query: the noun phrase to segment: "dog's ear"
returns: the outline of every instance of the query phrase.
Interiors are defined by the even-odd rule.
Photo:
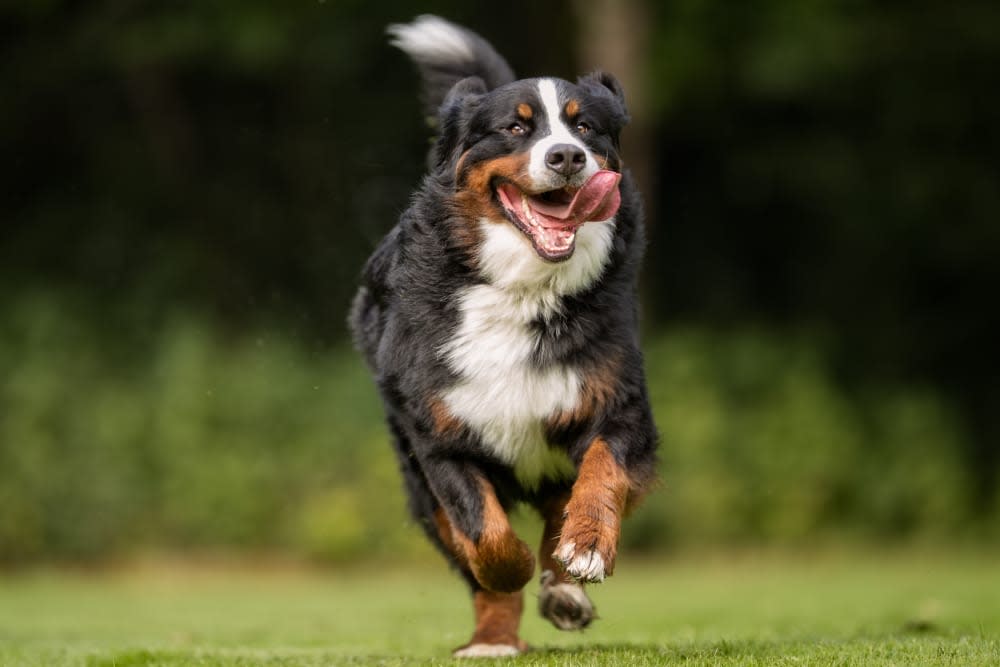
[[[487,91],[487,86],[481,78],[473,76],[461,80],[454,85],[446,96],[439,110],[438,121],[439,133],[435,147],[430,156],[430,167],[435,171],[448,164],[457,157],[469,131],[469,120]]]
[[[624,90],[619,81],[612,74],[601,71],[596,71],[589,74],[579,77],[577,83],[589,92],[597,96],[614,102],[614,110],[622,126],[629,122],[629,117],[625,100]]]

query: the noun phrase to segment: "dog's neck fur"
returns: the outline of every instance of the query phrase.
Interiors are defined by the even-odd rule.
[[[459,380],[442,395],[450,411],[473,429],[492,453],[513,467],[516,475],[526,486],[535,487],[545,478],[556,479],[572,476],[573,468],[564,453],[550,449],[544,441],[543,422],[557,413],[574,409],[580,397],[581,379],[576,368],[560,364],[541,367],[535,362],[538,340],[531,323],[560,311],[562,297],[583,291],[598,281],[609,256],[614,234],[613,222],[589,223],[581,227],[573,257],[556,264],[540,259],[520,232],[509,224],[484,221],[479,270],[486,283],[463,288],[458,297],[460,317],[456,332],[440,351]]]
[[[530,301],[536,301],[544,313],[553,311],[562,297],[578,293],[592,286],[600,277],[609,258],[614,236],[614,222],[594,222],[583,225],[578,231],[575,251],[571,257],[561,262],[550,262],[539,257],[522,233],[509,223],[483,220],[480,224],[483,240],[479,250],[479,272],[491,287],[513,294],[519,293]]]

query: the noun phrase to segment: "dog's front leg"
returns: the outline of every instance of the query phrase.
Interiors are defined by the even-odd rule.
[[[590,444],[579,465],[577,478],[565,508],[565,518],[559,540],[553,555],[563,566],[567,574],[582,582],[599,582],[613,573],[622,518],[631,486],[628,474],[616,460],[607,442],[600,437]]]
[[[426,463],[428,480],[440,505],[438,527],[444,541],[459,562],[466,567],[485,590],[498,593],[510,593],[518,591],[531,579],[534,571],[534,557],[530,549],[515,533],[491,483],[478,469],[470,465],[445,459]]]
[[[533,575],[534,561],[530,550],[514,533],[492,485],[476,466],[451,460],[432,460],[424,463],[433,492],[439,504],[434,513],[434,519],[441,542],[461,570],[475,579],[472,588],[476,623],[473,635],[469,642],[455,650],[455,657],[495,657],[515,655],[527,650],[527,644],[517,636],[523,605],[523,586]]]

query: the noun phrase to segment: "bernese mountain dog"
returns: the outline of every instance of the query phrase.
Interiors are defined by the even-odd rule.
[[[354,337],[372,371],[382,399],[415,520],[470,586],[474,600],[475,630],[469,643],[455,651],[456,656],[513,656],[528,648],[518,635],[524,588],[535,572],[534,553],[513,531],[507,513],[521,502],[537,509],[545,524],[538,558],[541,575],[539,612],[562,630],[583,629],[595,616],[582,585],[601,582],[614,571],[621,520],[654,481],[657,437],[648,400],[637,326],[637,274],[644,244],[640,199],[619,155],[619,134],[629,119],[621,86],[613,76],[597,71],[574,82],[550,77],[518,80],[505,60],[479,35],[435,16],[421,16],[412,22],[388,27],[394,43],[415,61],[424,84],[424,100],[436,130],[427,173],[403,215],[369,258],[349,317]]]

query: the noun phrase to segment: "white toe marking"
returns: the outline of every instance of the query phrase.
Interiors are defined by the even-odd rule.
[[[566,572],[579,580],[598,583],[603,581],[605,577],[605,564],[602,556],[595,551],[589,551],[574,556],[575,543],[569,543],[559,550],[557,557],[566,564]]]
[[[521,652],[517,647],[503,644],[484,644],[480,643],[470,645],[454,652],[453,656],[457,658],[497,657],[518,656]]]

